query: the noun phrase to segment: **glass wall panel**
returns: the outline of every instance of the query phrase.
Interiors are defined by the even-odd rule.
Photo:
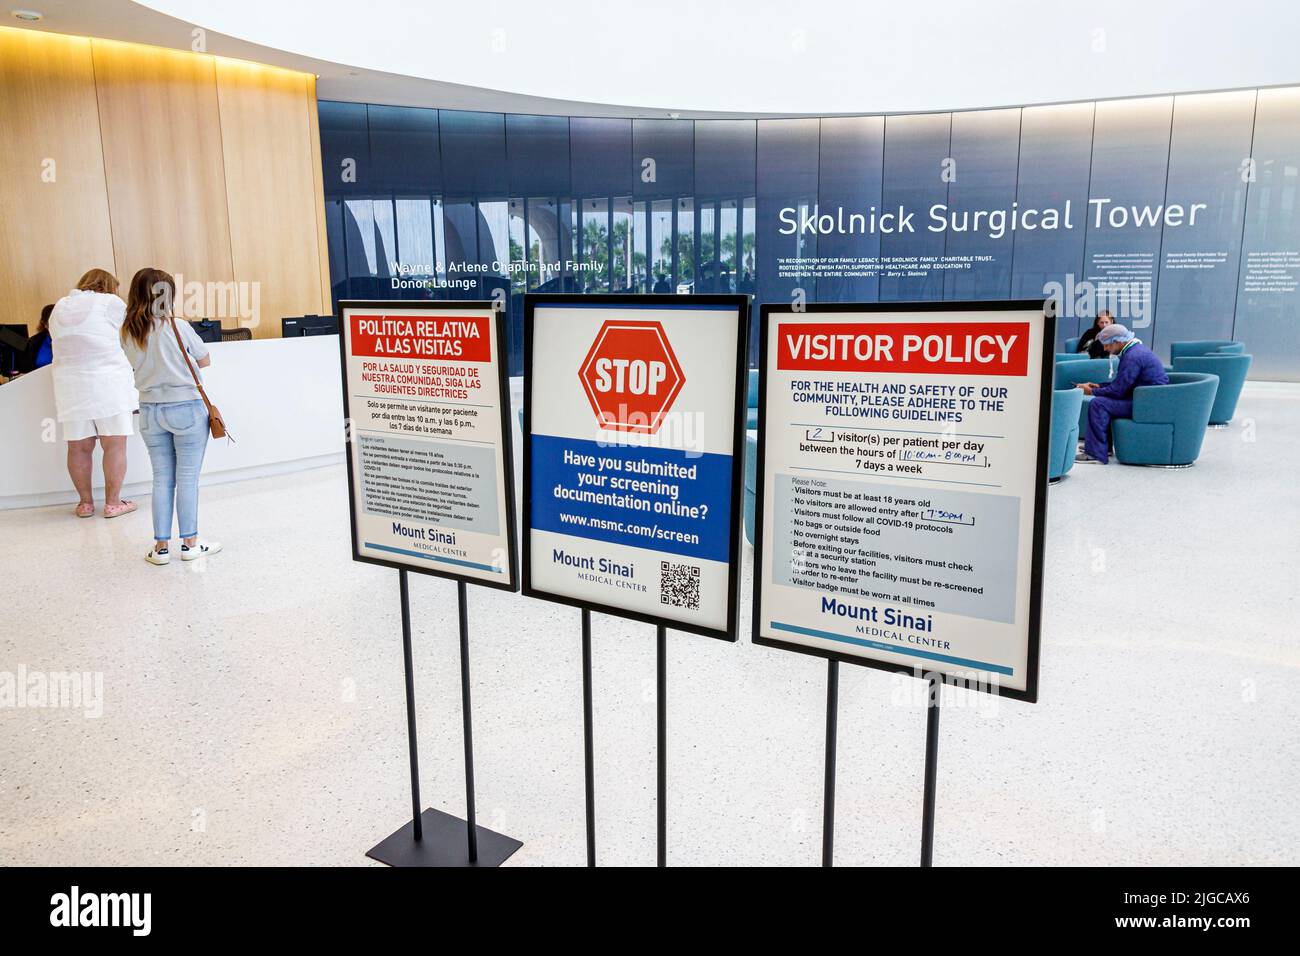
[[[656,200],[651,204],[650,225],[650,249],[652,260],[652,293],[669,293],[675,290],[675,279],[673,263],[673,200]]]
[[[951,117],[946,113],[917,115],[892,115],[885,118],[882,201],[880,209],[881,257],[880,301],[938,300],[943,297],[944,277],[940,265],[945,249],[945,235],[927,230],[928,209],[934,204],[948,202],[948,184],[944,177],[945,161],[950,157]]]
[[[332,285],[332,297],[335,302],[346,294],[346,285],[349,272],[346,257],[343,200],[338,199],[326,199],[324,205],[325,211],[330,273]]]
[[[1256,102],[1254,90],[1175,97],[1155,321],[1147,343],[1167,360],[1171,341],[1231,338],[1247,185],[1245,171],[1250,152]]]
[[[721,292],[735,292],[738,272],[738,237],[737,233],[739,216],[738,201],[734,199],[721,200],[718,206],[717,217],[718,259],[719,268],[717,289]]]
[[[667,119],[634,119],[632,127],[632,195],[636,198],[658,198],[691,195],[694,191],[694,123],[690,121]]]
[[[741,202],[740,229],[740,240],[741,272],[736,291],[745,294],[756,295],[756,244],[757,222],[756,200],[755,196],[747,196]]]
[[[1027,107],[1022,110],[1016,201],[1019,221],[1014,235],[1011,298],[1023,299],[1045,298],[1051,283],[1060,283],[1062,297],[1068,295],[1072,303],[1058,302],[1061,313],[1057,322],[1058,348],[1063,348],[1065,339],[1077,335],[1077,325],[1072,304],[1075,297],[1066,290],[1074,289],[1082,275],[1094,106],[1090,103]]]
[[[817,235],[797,228],[783,234],[784,224],[792,211],[814,206],[817,200],[819,133],[820,125],[818,119],[760,120],[757,125],[757,215],[762,228],[757,239],[758,299],[764,302],[789,302],[798,288],[807,299],[815,298],[815,278],[806,274],[797,260],[817,254]]]
[[[611,248],[612,260],[612,292],[632,292],[641,291],[637,273],[639,254],[640,271],[644,274],[644,252],[638,253],[636,246],[637,233],[634,227],[632,201],[627,196],[613,199],[612,236]]]
[[[434,275],[435,260],[430,198],[413,199],[400,198],[395,201],[397,245],[397,259],[403,275],[409,277],[428,278]]]
[[[318,119],[321,143],[323,188],[326,198],[351,198],[362,194],[363,179],[370,176],[370,150],[366,104],[321,101],[318,105]]]
[[[818,204],[822,212],[847,220],[854,214],[863,215],[873,208],[879,209],[881,200],[884,122],[883,117],[844,117],[822,119],[820,136]],[[844,260],[817,279],[816,292],[819,301],[876,301],[879,293],[879,273],[880,237],[878,232],[866,230],[838,230],[819,237],[820,256]]]
[[[579,243],[578,259],[582,266],[578,274],[580,288],[587,292],[610,292],[610,211],[608,199],[584,199],[579,204],[579,220],[577,232]]]
[[[757,125],[754,120],[702,120],[695,122],[695,195],[701,197],[719,197],[729,195],[756,195],[756,147]]]
[[[696,274],[696,232],[694,216],[694,202],[690,199],[679,199],[677,203],[676,234],[676,257],[677,283],[675,291],[680,294],[693,293]]]
[[[478,263],[485,268],[485,274],[506,277],[508,273],[507,264],[510,260],[509,247],[509,205],[506,200],[499,201],[483,201],[478,204],[479,213],[478,244]]]
[[[572,187],[575,195],[610,197],[616,195],[629,195],[632,179],[632,125],[629,119],[572,117],[570,121],[570,158]]]
[[[444,194],[481,198],[505,199],[509,194],[505,149],[505,118],[503,114],[442,110],[440,114],[440,138]]]
[[[546,292],[560,291],[559,282],[564,261],[568,256],[561,251],[561,224],[558,200],[550,197],[528,199],[529,260],[534,266],[529,275],[529,289],[537,288]]]
[[[1300,152],[1300,88],[1259,90],[1252,153],[1253,182],[1249,182],[1233,339],[1247,343],[1247,351],[1253,354],[1252,377],[1300,381]]]
[[[521,294],[529,288],[528,275],[529,264],[528,253],[528,232],[525,214],[525,201],[521,198],[510,199],[508,204],[509,216],[509,273],[512,295]]]
[[[1141,338],[1148,341],[1157,281],[1156,264],[1159,256],[1162,231],[1157,208],[1163,208],[1169,152],[1173,97],[1097,102],[1095,116],[1083,276],[1095,293],[1098,309],[1108,306],[1118,321],[1135,329]],[[1092,322],[1092,315],[1077,316],[1075,334]]]
[[[944,280],[944,299],[953,300],[1008,299],[1011,283],[1013,238],[1011,215],[1016,195],[1021,111],[1017,109],[953,112],[948,190]],[[933,217],[928,218],[927,226],[935,223]]]
[[[377,274],[378,263],[375,234],[374,205],[373,200],[345,200],[345,235],[348,275],[352,277],[362,276],[371,277]]]
[[[439,111],[432,109],[370,105],[366,107],[369,129],[371,171],[367,178],[368,187],[377,192],[413,195],[434,195],[442,189],[439,138]]]
[[[569,146],[569,120],[565,117],[508,114],[506,118],[506,143],[509,189],[513,195],[568,195],[570,191]]]

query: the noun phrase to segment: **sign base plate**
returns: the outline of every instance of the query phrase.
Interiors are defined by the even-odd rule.
[[[394,867],[498,867],[522,846],[522,842],[481,826],[477,827],[477,861],[468,860],[467,825],[465,820],[431,808],[421,814],[423,834],[419,842],[413,839],[413,825],[410,821],[367,852],[367,857]]]

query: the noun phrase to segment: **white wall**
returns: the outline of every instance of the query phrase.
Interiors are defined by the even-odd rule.
[[[203,470],[205,484],[318,466],[342,460],[343,422],[337,336],[321,336],[211,344],[212,366],[203,373],[210,397],[222,412],[236,441],[210,441]],[[66,446],[54,425],[55,411],[50,372],[48,367],[0,387],[0,440],[3,444],[4,467],[0,469],[0,510],[77,501],[66,468]],[[146,449],[137,433],[129,441],[126,496],[147,494],[152,476]],[[95,486],[102,489],[102,477],[97,454]]]

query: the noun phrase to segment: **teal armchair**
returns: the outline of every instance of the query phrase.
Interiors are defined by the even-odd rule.
[[[1078,347],[1079,337],[1074,337],[1065,339],[1064,347],[1067,352],[1078,354]]]
[[[1217,375],[1176,371],[1169,374],[1170,384],[1138,387],[1133,393],[1133,418],[1112,420],[1112,433],[1116,459],[1123,464],[1169,467],[1189,467],[1199,455],[1218,386]]]
[[[1202,355],[1180,355],[1173,359],[1172,370],[1180,372],[1201,373],[1215,375],[1219,378],[1219,384],[1209,418],[1209,427],[1225,428],[1232,419],[1253,359],[1252,355],[1215,352]]]
[[[1059,352],[1054,354],[1054,359],[1057,363],[1089,360],[1089,356],[1085,353],[1071,352]]]
[[[1080,383],[1089,382],[1100,384],[1110,381],[1114,373],[1114,366],[1110,359],[1083,359],[1085,360],[1058,363],[1054,369],[1054,389],[1059,390],[1073,388]],[[1078,425],[1080,433],[1086,433],[1087,423],[1087,409],[1092,397],[1084,396],[1079,410]]]
[[[1080,413],[1085,395],[1077,387],[1054,390],[1052,399],[1049,450],[1049,481],[1056,482],[1070,471],[1074,463],[1080,432]]]
[[[1178,358],[1214,354],[1244,354],[1244,344],[1230,340],[1190,340],[1181,342],[1172,342],[1170,348],[1171,361]]]

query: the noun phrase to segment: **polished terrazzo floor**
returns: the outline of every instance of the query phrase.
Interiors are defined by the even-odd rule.
[[[0,708],[0,864],[365,864],[364,851],[405,820],[409,804],[396,572],[350,562],[343,466],[205,489],[201,525],[227,549],[204,562],[155,569],[141,559],[150,535],[147,504],[127,519],[75,521],[66,507],[0,513],[0,580],[6,582],[0,672],[86,671],[103,676],[102,717],[51,706]],[[1210,432],[1200,464],[1186,471],[1085,466],[1050,492],[1040,704],[949,696],[942,712],[936,864],[1256,864],[1300,862],[1300,640],[1297,599],[1300,588],[1300,389],[1251,387],[1230,430]],[[813,864],[819,860],[825,664],[812,658],[674,632],[669,646],[669,862],[676,864]],[[525,841],[511,865],[580,865],[584,860],[578,611],[475,588],[470,592],[479,821]],[[913,865],[918,855],[925,701],[921,682],[848,666],[841,671],[837,863]],[[597,615],[594,626],[598,849],[603,864],[654,863],[654,628]],[[463,812],[455,584],[417,576],[412,587],[422,786],[426,805]],[[752,570],[748,548],[742,578],[746,623]]]

